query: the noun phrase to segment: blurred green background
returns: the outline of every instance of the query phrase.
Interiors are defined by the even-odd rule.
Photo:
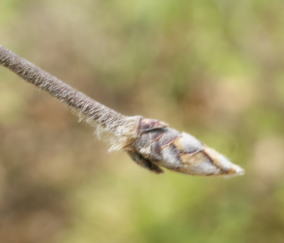
[[[1,0],[0,5],[0,43],[105,104],[129,115],[141,114],[145,116],[164,120],[178,129],[189,132],[223,153],[246,169],[246,175],[230,179],[187,176],[170,172],[157,176],[136,166],[123,152],[107,153],[107,146],[93,136],[93,129],[82,123],[62,104],[28,84],[7,70],[0,68],[0,242],[11,243],[157,243],[200,243],[284,243],[284,16],[284,2],[279,0],[178,0],[79,0]]]

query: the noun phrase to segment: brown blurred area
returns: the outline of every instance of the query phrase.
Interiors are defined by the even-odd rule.
[[[280,243],[284,241],[284,134],[284,31],[283,2],[275,0],[269,1],[237,1],[207,0],[203,1],[143,0],[128,1],[108,0],[84,0],[78,1],[56,0],[5,0],[0,3],[0,43],[97,100],[128,115],[138,114],[163,120],[180,130],[186,130],[217,149],[245,168],[247,172],[245,176],[231,179],[191,177],[169,172],[161,176],[153,175],[136,166],[123,152],[107,153],[107,146],[93,136],[93,129],[83,123],[67,108],[48,95],[28,84],[7,70],[0,68],[0,242],[7,243],[66,242],[70,243],[107,242],[216,242]]]

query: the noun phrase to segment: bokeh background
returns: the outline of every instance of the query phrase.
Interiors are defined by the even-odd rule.
[[[230,179],[187,176],[170,172],[158,176],[138,167],[122,152],[108,153],[106,144],[96,139],[92,129],[79,121],[70,110],[43,92],[26,83],[3,67],[0,71],[0,242],[11,243],[154,243],[158,242],[169,243],[242,243],[284,243],[284,20],[284,2],[279,0],[178,0],[79,0],[0,0],[0,40],[2,44],[105,104],[129,115],[141,114],[145,116],[164,120],[176,128],[189,132],[225,154],[246,169],[246,175]]]

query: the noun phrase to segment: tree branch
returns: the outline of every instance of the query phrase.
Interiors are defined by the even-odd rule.
[[[87,121],[94,121],[104,129],[112,134],[116,140],[113,144],[119,148],[123,148],[137,164],[156,173],[163,173],[161,166],[174,171],[192,175],[240,175],[244,173],[243,169],[229,161],[228,159],[216,151],[202,143],[194,137],[189,134],[175,130],[163,122],[157,120],[144,118],[140,116],[125,116],[105,106],[73,88],[57,78],[46,72],[2,46],[0,46],[0,64],[9,69],[25,80],[45,91],[59,100],[74,108],[85,116]]]
[[[124,125],[130,120],[127,117],[92,99],[83,93],[79,91],[68,85],[54,76],[46,72],[25,59],[17,55],[11,51],[0,45],[0,64],[6,67],[15,73],[28,82],[47,92],[51,95],[55,97],[59,100],[65,103],[69,106],[80,112],[90,121],[95,121],[104,128],[111,132],[116,133],[118,128]]]

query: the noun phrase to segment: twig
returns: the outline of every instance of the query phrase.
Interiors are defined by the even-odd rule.
[[[99,128],[99,131],[105,131],[111,133],[114,139],[112,141],[113,145],[113,149],[120,148],[128,139],[134,137],[139,118],[137,117],[127,117],[92,99],[83,93],[77,90],[60,80],[56,77],[46,72],[25,59],[19,56],[2,46],[0,46],[0,64],[6,67],[28,82],[47,92],[62,102],[66,103],[70,107],[74,108],[79,113],[80,117],[92,124],[94,121]]]
[[[0,45],[0,65],[6,67],[18,75],[25,80],[45,91],[79,112],[84,115],[85,119],[90,122],[94,122],[100,127],[110,133],[115,139],[114,144],[116,148],[123,148],[131,157],[136,163],[154,172],[159,173],[163,172],[160,166],[175,171],[193,175],[230,175],[243,174],[243,169],[232,163],[222,155],[202,143],[194,137],[186,133],[181,133],[174,129],[170,128],[167,124],[157,120],[144,118],[140,116],[125,116],[94,100],[70,86],[4,47]]]

